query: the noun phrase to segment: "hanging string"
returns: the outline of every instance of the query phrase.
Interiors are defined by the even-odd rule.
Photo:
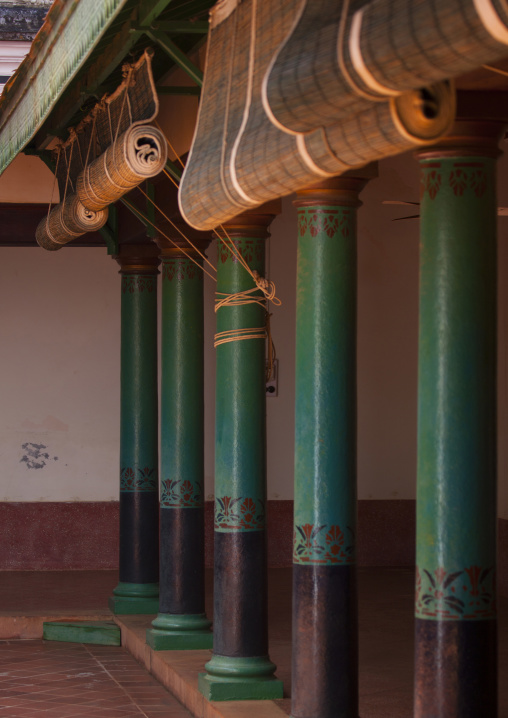
[[[194,244],[174,222],[170,219],[147,193],[138,185],[138,189],[145,197],[160,213],[170,224],[187,242],[201,257],[212,269],[214,272],[216,269],[206,256],[206,255],[199,250]]]
[[[216,228],[213,232],[250,276],[255,286],[249,289],[230,294],[220,292],[216,292],[215,307],[215,312],[227,306],[244,306],[250,304],[256,304],[265,310],[265,325],[261,327],[229,330],[217,333],[214,338],[214,347],[227,343],[252,339],[268,340],[267,380],[271,378],[276,354],[270,327],[270,314],[267,310],[267,302],[271,302],[276,306],[280,306],[281,302],[276,296],[276,288],[274,283],[261,276],[256,270],[252,270],[223,225],[220,225],[221,234]],[[142,188],[138,186],[138,190],[209,266],[216,273],[216,268],[199,249]],[[124,198],[125,203],[149,224],[213,280],[217,281],[204,266],[188,253],[185,248],[175,242],[155,224]],[[185,168],[183,161],[157,121],[154,123],[163,134],[177,161]],[[178,189],[179,183],[164,169],[164,173]],[[254,293],[261,292],[261,295]]]
[[[217,229],[212,230],[216,236],[228,249],[231,253],[240,263],[252,278],[257,288],[262,292],[266,299],[276,306],[280,306],[281,302],[276,296],[276,289],[274,283],[260,276],[256,270],[251,270],[248,264],[245,260],[222,224],[218,226],[224,236],[222,236]],[[184,169],[185,166],[181,158],[176,151],[171,142],[162,128],[159,123],[155,121],[156,126],[163,134],[176,159]],[[220,300],[220,306],[216,306],[215,310],[230,303],[234,304],[237,294],[231,294],[231,301]],[[164,172],[171,180],[176,187],[180,186],[164,169]],[[147,195],[145,195],[159,211],[161,211]],[[180,229],[176,229],[184,236]],[[164,217],[169,221],[168,217]],[[256,291],[254,289],[249,291]]]
[[[166,175],[178,190],[179,187],[179,184],[164,167],[163,172]]]
[[[102,104],[100,103],[96,105],[93,111],[92,130],[91,128],[90,140],[88,146],[87,153],[85,161],[84,170],[87,168],[91,151],[92,145],[95,139],[96,125],[96,120],[99,107]],[[94,160],[95,158],[95,151],[94,153]]]
[[[58,169],[62,147],[60,143],[57,150],[57,158],[52,189],[48,206],[48,209],[46,221],[46,229],[49,234],[49,219],[55,187],[57,181]]]
[[[271,302],[276,306],[280,306],[281,302],[276,296],[276,288],[274,282],[270,281],[263,277],[255,270],[251,270],[248,264],[230,236],[222,224],[219,227],[224,234],[224,238],[216,229],[212,230],[215,234],[229,250],[233,256],[237,259],[251,277],[255,284],[257,289],[262,292],[266,300]],[[235,297],[234,293],[231,297]],[[226,301],[223,306],[227,304]]]
[[[268,339],[267,381],[272,377],[275,355],[275,348],[270,329],[270,315],[265,307],[270,300],[275,306],[280,306],[281,302],[276,296],[275,284],[260,276],[258,272],[251,269],[225,228],[221,225],[222,237],[216,229],[214,232],[218,238],[249,274],[254,282],[255,286],[249,289],[230,294],[217,292],[214,306],[215,314],[221,308],[228,306],[242,306],[250,304],[256,304],[265,310],[265,326],[245,329],[237,329],[216,333],[214,339],[214,347],[227,343],[249,339]],[[137,187],[145,197],[180,234],[211,268],[216,273],[216,269],[206,256],[198,249],[178,226],[167,216],[155,202],[142,188]],[[207,275],[211,276],[200,263],[194,261]],[[261,290],[262,296],[254,295]],[[153,223],[147,220],[153,226],[157,229]]]
[[[165,233],[153,222],[147,217],[136,207],[125,198],[123,198],[123,202],[132,210],[134,214],[139,216],[142,220],[153,227],[157,232],[171,243],[175,248],[179,250],[191,261],[214,281],[217,279],[205,269],[202,264],[195,259],[185,248],[178,244]],[[200,254],[199,250],[195,250]]]
[[[266,296],[253,295],[260,290],[258,284],[266,284],[265,288],[269,297],[274,298],[280,306],[280,301],[275,296],[275,287],[268,287],[269,283],[261,278],[256,270],[247,269],[256,282],[256,287],[231,294],[216,292],[215,311],[224,306],[243,306],[249,304],[256,304],[265,310],[265,326],[251,328],[230,330],[217,333],[214,338],[214,348],[222,344],[249,339],[268,339],[269,345],[267,375],[267,379],[271,377],[273,370],[273,364],[275,357],[275,349],[271,335],[269,320],[270,315],[266,310]],[[217,281],[215,277],[183,247],[175,242],[154,223],[139,210],[124,198],[125,203],[146,222],[178,249],[211,279]],[[164,212],[142,188],[137,188],[144,196],[185,240],[203,260],[207,262],[215,273],[216,269],[206,256]],[[239,257],[243,267],[248,266],[243,257],[233,244],[234,255]],[[228,241],[232,244],[230,236]],[[227,235],[226,230],[222,229]]]
[[[128,89],[130,84],[130,80],[133,72],[133,67],[129,66],[128,72],[123,71],[124,79],[126,85],[123,98],[118,121],[114,141],[113,143],[116,147],[116,143],[118,136],[122,118],[126,102],[128,98]],[[132,123],[132,116],[130,115],[131,125]],[[130,112],[130,102],[129,104],[129,114]],[[108,111],[109,109],[109,103],[108,105]]]
[[[157,127],[163,134],[171,150],[175,156],[175,158],[179,163],[184,170],[185,166],[181,158],[178,154],[167,136],[164,132],[162,128],[159,123],[155,120],[154,123]]]
[[[270,321],[272,314],[267,311],[266,314],[266,322],[267,346],[268,354],[267,358],[266,375],[266,381],[270,381],[274,376],[274,369],[276,357],[276,353],[275,346],[272,336],[271,331],[271,325]]]
[[[267,302],[271,301],[275,306],[280,306],[281,302],[276,296],[276,289],[274,283],[260,276],[258,272],[251,269],[238,248],[222,224],[219,229],[225,234],[223,238],[216,229],[214,232],[249,274],[255,283],[253,288],[230,294],[216,292],[215,311],[226,306],[242,306],[248,304],[257,304],[265,310],[265,326],[253,328],[249,330],[239,329],[220,332],[215,335],[214,348],[221,344],[248,339],[268,339],[267,381],[272,376],[275,357],[275,349],[270,330],[270,314],[267,310]],[[253,293],[261,290],[263,297],[254,295]]]
[[[488,65],[482,65],[482,68],[501,75],[507,77],[508,77],[508,71],[506,71],[496,67]]]
[[[67,158],[66,148],[64,148],[65,158],[67,166],[66,183],[65,181],[64,195],[62,203],[65,203],[66,195],[69,182],[71,165],[72,161],[72,156],[75,142],[73,138],[70,145],[70,155],[68,161]],[[76,137],[75,130],[71,130],[71,138],[73,133],[75,139]],[[72,181],[71,184],[72,187]]]

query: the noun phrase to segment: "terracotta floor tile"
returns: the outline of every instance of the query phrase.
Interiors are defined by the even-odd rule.
[[[172,718],[170,711],[175,715],[190,718],[190,714],[122,648],[100,647],[90,647],[79,644],[62,644],[39,641],[11,641],[0,643],[0,718],[146,718],[147,712],[139,706],[146,705],[148,710]],[[173,708],[180,712],[176,715]]]
[[[190,714],[123,649],[105,646],[88,646],[31,640],[10,640],[0,640],[0,718],[190,718]],[[360,653],[360,715],[364,718],[408,718],[412,713],[413,631],[413,572],[408,569],[360,569],[359,574]],[[56,572],[40,573],[4,572],[0,584],[0,617],[23,607],[23,615],[63,617],[82,610],[106,611],[108,597],[119,578],[114,572]],[[271,704],[280,717],[280,710],[289,715],[291,682],[291,569],[269,570],[270,656],[277,665],[277,676],[284,681],[285,699]],[[498,718],[508,718],[508,600],[501,597],[499,626],[500,662],[500,708]],[[179,681],[187,686],[195,686],[195,676],[210,656],[210,651],[178,652],[159,652],[157,662],[166,654],[179,666]],[[257,704],[248,710],[238,702],[238,707],[217,704],[229,718],[265,718]],[[129,617],[125,621],[144,641],[144,632],[151,619],[147,617]],[[207,615],[213,615],[211,571],[207,573]]]

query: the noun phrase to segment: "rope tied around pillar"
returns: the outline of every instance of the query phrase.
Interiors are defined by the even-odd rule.
[[[281,306],[281,301],[277,298],[275,283],[261,276],[256,270],[252,270],[222,225],[220,229],[224,234],[224,238],[217,230],[213,231],[229,250],[234,257],[239,261],[251,277],[255,286],[249,289],[230,294],[216,291],[215,311],[228,306],[244,306],[250,304],[257,304],[265,309],[265,325],[261,327],[245,328],[239,328],[216,333],[214,337],[214,349],[223,344],[250,339],[268,340],[268,357],[266,373],[267,382],[272,376],[276,354],[270,328],[270,314],[267,310],[267,303],[271,302],[276,306]],[[254,293],[261,292],[262,296]]]
[[[252,288],[232,294],[216,292],[215,307],[215,312],[226,306],[241,306],[249,304],[257,304],[265,309],[265,325],[260,327],[238,329],[217,333],[214,338],[214,348],[222,344],[249,339],[268,339],[267,380],[272,378],[276,353],[270,329],[270,319],[271,315],[267,310],[267,301],[279,307],[282,303],[276,295],[276,288],[275,283],[260,275],[257,270],[251,270],[247,262],[232,240],[224,226],[220,226],[212,231],[218,240],[222,242],[232,255],[244,268],[251,277],[254,283]],[[191,252],[176,242],[153,221],[128,201],[124,198],[124,203],[129,207],[171,244],[178,249],[205,274],[216,282],[216,277],[192,254],[197,254],[204,262],[208,264],[212,272],[216,274],[216,268],[196,244],[191,241],[183,231],[138,184],[137,188],[145,198],[179,234],[186,242],[193,251]],[[163,131],[157,121],[156,124],[181,166],[185,167],[184,163]],[[163,171],[170,181],[178,187],[176,180],[171,177],[167,171]]]

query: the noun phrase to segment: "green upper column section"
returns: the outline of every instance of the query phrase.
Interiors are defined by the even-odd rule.
[[[368,178],[342,178],[325,183],[318,188],[298,193],[295,204],[298,208],[298,257],[297,280],[295,481],[293,562],[300,564],[349,564],[355,562],[356,540],[356,225],[358,194]]]
[[[118,260],[121,265],[122,282],[121,289],[121,415],[120,458],[120,491],[158,491],[158,431],[157,356],[157,247],[153,244],[141,245],[128,245],[122,247]]]
[[[203,418],[204,405],[203,388],[203,272],[192,259],[184,256],[176,249],[164,249],[163,253],[162,274],[162,364],[164,368],[161,393],[161,509],[203,507],[203,483],[204,441]],[[200,257],[195,253],[197,262]]]
[[[495,617],[496,503],[496,219],[495,158],[498,146],[493,141],[483,156],[472,153],[434,152],[421,160],[421,227],[418,416],[417,549],[416,617],[432,620],[481,620]]]
[[[265,360],[265,339],[248,338],[222,344],[216,347],[216,433],[215,456],[215,530],[223,532],[265,530],[266,497]],[[264,277],[266,228],[274,215],[263,217],[264,225],[256,225],[254,218],[251,226],[226,228],[235,246],[252,269]],[[255,284],[251,276],[224,244],[218,240],[217,298],[254,288]],[[217,333],[258,327],[263,334],[266,320],[264,307],[252,303],[239,306],[223,306],[217,312]],[[257,296],[264,298],[260,291]]]

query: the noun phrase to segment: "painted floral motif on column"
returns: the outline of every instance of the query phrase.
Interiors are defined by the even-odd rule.
[[[453,162],[448,173],[440,162],[430,163],[422,166],[421,183],[421,198],[426,192],[430,199],[435,199],[440,189],[447,184],[452,190],[456,197],[463,197],[468,190],[473,193],[478,199],[484,195],[487,188],[487,174],[483,162],[475,162]],[[447,178],[443,182],[443,175]]]
[[[423,198],[424,194],[427,192],[431,200],[435,198],[442,184],[441,163],[435,162],[437,163],[428,163],[422,167],[420,190],[420,197]]]
[[[300,210],[298,214],[298,227],[299,235],[303,237],[308,231],[312,237],[323,236],[325,233],[330,239],[340,233],[344,237],[350,236],[352,212],[346,208],[336,209],[309,209]]]
[[[416,572],[415,603],[415,613],[418,618],[432,618],[444,620],[463,620],[496,618],[495,568],[491,567],[483,568],[479,566],[473,565],[462,570],[454,571],[446,571],[443,566],[431,571],[417,567]]]
[[[259,499],[255,500],[249,497],[240,497],[234,498],[229,496],[226,496],[215,499],[215,529],[220,530],[222,529],[244,531],[249,530],[259,530],[265,528],[265,511],[264,502]]]
[[[140,491],[156,491],[158,488],[158,479],[156,469],[147,467],[142,468],[136,467],[123,467],[120,473],[120,490],[129,492]]]
[[[155,291],[156,283],[156,278],[154,277],[137,275],[124,275],[122,278],[122,294],[128,293],[132,294],[136,292],[144,293],[143,292],[151,293]]]
[[[197,482],[192,482],[189,480],[175,480],[167,479],[161,482],[161,507],[166,508],[201,508],[203,505],[203,488],[201,484]]]
[[[260,240],[232,238],[232,241],[234,245],[245,260],[249,264],[254,260],[259,263],[263,261],[263,244]],[[219,240],[218,243],[218,252],[220,261],[223,265],[229,258],[234,263],[238,263],[238,258],[228,247],[225,243]]]
[[[164,260],[162,267],[162,276],[163,280],[171,281],[176,277],[177,280],[192,279],[196,276],[198,269],[197,265],[190,260],[184,261],[172,259],[174,260]]]
[[[337,525],[315,525],[308,523],[300,526],[295,526],[293,546],[293,562],[300,564],[350,564],[355,562],[355,539],[354,532],[350,527],[346,527],[345,532]]]

